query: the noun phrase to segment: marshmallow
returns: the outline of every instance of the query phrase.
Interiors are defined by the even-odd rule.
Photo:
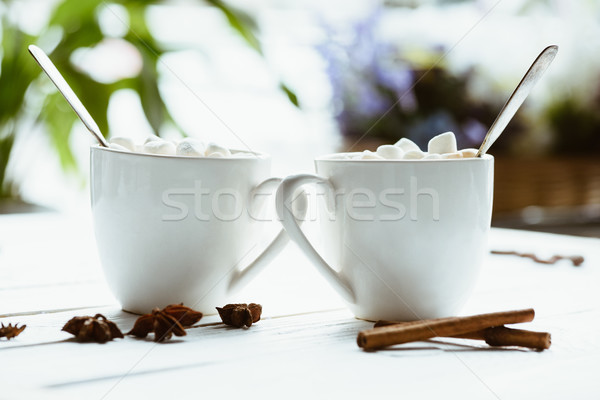
[[[360,159],[384,159],[381,156],[368,150],[366,150],[361,154]]]
[[[115,143],[109,143],[109,148],[112,149],[116,150],[129,152],[130,150],[127,148],[119,144]]]
[[[370,159],[387,160],[417,160],[421,159],[428,160],[440,160],[470,158],[476,157],[478,150],[470,148],[459,150],[457,148],[456,138],[453,132],[446,132],[433,137],[428,144],[428,152],[423,152],[412,140],[405,138],[401,139],[393,145],[380,145],[375,153],[367,150],[361,153],[340,153],[327,157],[330,159],[341,159],[366,160]]]
[[[385,159],[400,159],[404,156],[404,152],[401,148],[394,145],[383,145],[378,147],[376,154],[380,156]]]
[[[176,155],[192,157],[197,156],[205,156],[205,147],[203,143],[197,140],[188,138],[181,141],[177,144],[176,151]]]
[[[404,154],[404,159],[411,159],[415,160],[417,159],[421,159],[425,157],[425,153],[419,150],[410,150]]]
[[[146,144],[153,141],[162,141],[164,140],[155,135],[151,135],[145,139],[144,144]]]
[[[211,142],[206,148],[205,154],[208,156],[212,156],[213,153],[220,153],[220,155],[215,155],[215,157],[227,157],[231,156],[231,154],[230,150],[224,147]]]
[[[152,154],[171,155],[175,155],[176,151],[175,145],[171,142],[163,140],[155,140],[146,142],[143,148],[144,152]]]
[[[136,150],[136,146],[133,140],[129,138],[125,137],[114,137],[110,139],[110,144],[115,144],[126,149],[130,151],[134,151]]]
[[[458,152],[446,153],[441,155],[441,158],[444,159],[458,159],[463,157],[461,153],[461,152],[456,151]]]
[[[189,137],[174,141],[168,141],[157,136],[153,135],[146,138],[143,143],[137,144],[131,139],[126,137],[117,137],[111,138],[109,147],[121,151],[129,151],[141,153],[168,155],[174,155],[186,157],[205,157],[224,158],[228,157],[239,158],[252,158],[257,157],[253,152],[236,151],[232,154],[231,150],[215,143],[206,144],[198,139]]]
[[[416,144],[412,141],[409,139],[405,138],[401,138],[398,142],[396,142],[394,146],[396,146],[403,150],[404,154],[405,153],[412,150],[419,151],[420,151],[420,149],[417,144]]]
[[[476,157],[477,153],[478,153],[478,149],[471,148],[467,148],[467,149],[460,150],[460,154],[461,153],[463,158],[472,158]]]
[[[428,152],[438,154],[453,153],[457,152],[457,146],[456,139],[454,133],[450,132],[446,132],[433,137],[428,143]]]

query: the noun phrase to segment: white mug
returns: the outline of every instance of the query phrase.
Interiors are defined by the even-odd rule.
[[[387,319],[404,321],[455,315],[471,293],[486,251],[491,219],[493,188],[493,157],[489,155],[479,158],[439,160],[352,160],[330,155],[315,160],[317,175],[304,174],[285,177],[277,191],[278,216],[290,237],[346,301],[356,317],[369,320]],[[323,256],[316,250],[302,231],[289,207],[301,186],[310,183],[317,184],[323,191],[325,201],[321,201],[319,226],[323,237]]]
[[[254,276],[284,247],[288,239],[283,230],[266,246],[262,244],[267,220],[263,214],[266,200],[282,180],[270,177],[270,158],[262,154],[241,158],[208,158],[155,155],[125,152],[95,146],[91,148],[91,198],[95,235],[101,263],[108,285],[125,310],[137,313],[149,313],[153,308],[181,302],[206,314],[215,314],[215,306],[223,306],[228,296]]]

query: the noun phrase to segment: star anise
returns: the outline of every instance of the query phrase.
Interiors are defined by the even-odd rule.
[[[8,341],[9,340],[14,337],[18,336],[26,327],[26,325],[23,325],[19,327],[16,323],[13,327],[10,323],[6,326],[2,323],[0,327],[0,337],[6,337]]]
[[[151,314],[143,315],[137,319],[132,329],[127,334],[141,338],[145,338],[149,333],[154,332],[154,341],[161,342],[170,339],[174,333],[177,336],[185,336],[186,333],[182,325],[177,319],[166,312],[156,307]]]
[[[101,314],[96,314],[94,317],[88,316],[75,317],[70,320],[63,326],[62,330],[72,334],[81,342],[91,342],[104,343],[115,338],[122,338],[124,337],[122,333],[115,323],[109,320]]]
[[[154,332],[154,341],[161,342],[171,338],[174,333],[177,336],[185,336],[186,334],[184,329],[193,325],[201,319],[203,314],[188,307],[182,303],[169,305],[162,309],[155,308],[152,313],[141,316],[136,321],[133,328],[127,334],[142,338],[146,337],[149,333]]]
[[[162,311],[167,314],[173,317],[185,328],[190,327],[200,320],[202,318],[203,314],[190,308],[185,306],[181,303],[182,304],[175,304],[166,306]]]
[[[244,304],[228,304],[221,308],[216,308],[223,322],[228,325],[240,328],[245,326],[249,327],[254,323],[260,320],[262,309],[262,305],[254,303],[247,304],[243,303]]]

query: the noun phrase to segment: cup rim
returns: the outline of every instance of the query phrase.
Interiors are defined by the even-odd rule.
[[[336,155],[343,154],[341,153],[331,153],[316,157],[315,162],[326,162],[357,163],[372,163],[395,164],[407,164],[416,163],[414,164],[448,162],[454,163],[461,162],[459,163],[468,162],[480,162],[494,160],[493,156],[489,154],[485,154],[481,157],[475,157],[455,159],[344,159],[328,158]],[[363,152],[349,152],[349,154],[359,154]]]
[[[98,144],[94,145],[90,146],[90,151],[103,151],[121,154],[127,154],[133,157],[165,158],[170,159],[199,160],[209,160],[219,162],[245,161],[266,160],[272,158],[269,154],[236,149],[229,149],[234,153],[239,152],[250,153],[256,157],[245,157],[241,158],[227,157],[189,156],[173,155],[159,154],[143,153],[128,151],[101,146]]]

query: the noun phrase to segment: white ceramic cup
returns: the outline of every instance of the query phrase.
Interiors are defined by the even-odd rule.
[[[149,313],[153,308],[181,302],[206,314],[215,314],[215,306],[223,306],[228,296],[259,272],[283,247],[288,239],[283,230],[266,246],[265,227],[269,222],[263,214],[267,198],[272,194],[281,180],[270,176],[270,157],[257,153],[254,157],[238,158],[204,158],[155,155],[125,152],[95,146],[91,148],[91,198],[95,234],[101,263],[108,285],[125,310],[137,313]]]
[[[344,160],[332,155],[319,158],[315,161],[317,175],[307,174],[286,177],[277,190],[278,216],[290,237],[346,301],[356,317],[369,320],[412,320],[455,315],[471,293],[486,251],[491,219],[493,188],[493,157],[447,160]],[[302,231],[290,209],[298,189],[308,183],[317,185],[316,204],[320,205],[319,224],[322,235],[323,256],[316,250]]]

